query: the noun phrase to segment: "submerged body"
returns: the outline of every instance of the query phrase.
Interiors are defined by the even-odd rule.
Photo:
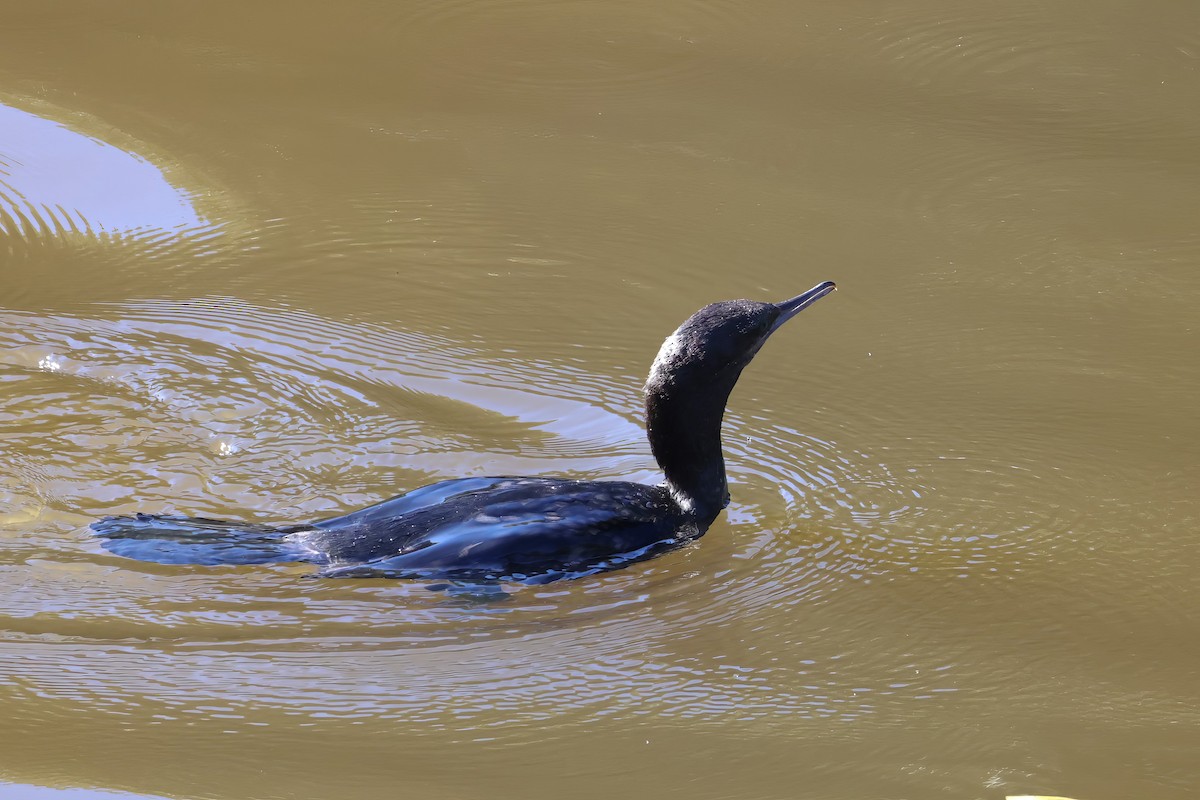
[[[141,560],[173,564],[255,564],[277,562],[309,562],[320,565],[320,576],[480,580],[506,579],[541,582],[596,573],[653,556],[701,536],[729,501],[719,434],[726,401],[741,372],[771,333],[808,305],[834,289],[829,281],[781,304],[732,301],[710,305],[693,315],[663,344],[645,385],[648,439],[667,480],[656,486],[616,481],[587,481],[510,477],[468,478],[439,482],[349,514],[304,524],[275,527],[200,518],[140,514],[105,518],[91,525],[111,552]]]
[[[664,487],[629,483],[503,477],[458,479],[436,483],[349,514],[304,525],[278,527],[256,526],[197,518],[145,515],[106,518],[92,525],[110,550],[125,556],[162,563],[245,564],[295,561],[319,564],[321,576],[475,580],[509,579],[539,582],[594,573],[651,556],[693,539],[708,527],[678,507]]]

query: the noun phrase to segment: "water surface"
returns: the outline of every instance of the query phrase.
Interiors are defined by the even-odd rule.
[[[1029,792],[1091,798],[1193,798],[1200,787],[1197,442],[1200,160],[1200,11],[1185,1],[1011,3],[995,9],[921,0],[890,3],[460,1],[291,5],[8,4],[0,46],[0,449],[0,703],[3,795],[33,786],[189,798],[559,797],[840,798],[994,798]],[[140,510],[286,522],[339,513],[445,477],[505,474],[656,480],[639,416],[641,380],[663,337],[701,304],[733,296],[778,301],[827,278],[842,288],[772,338],[733,393],[725,438],[734,504],[704,539],[685,549],[614,573],[538,587],[513,586],[501,602],[435,593],[402,581],[311,581],[302,565],[204,569],[141,564],[103,552],[86,529],[96,516]]]

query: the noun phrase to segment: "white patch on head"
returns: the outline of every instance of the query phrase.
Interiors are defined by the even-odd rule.
[[[664,373],[671,363],[677,361],[684,347],[683,339],[680,334],[680,330],[675,330],[663,343],[651,366],[647,380],[647,385],[655,383],[663,383]]]

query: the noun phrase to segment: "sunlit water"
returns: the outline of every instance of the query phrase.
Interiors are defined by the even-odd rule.
[[[1197,788],[1196,456],[1197,206],[1197,15],[1189,4],[1025,4],[970,10],[927,1],[900,5],[470,2],[154,10],[120,4],[68,16],[14,5],[0,39],[0,290],[0,621],[0,705],[7,721],[0,779],[49,787],[90,787],[178,797],[562,796],[600,796],[993,798],[1033,792],[1088,798],[1192,798]],[[86,526],[99,515],[152,511],[289,523],[340,513],[446,477],[515,474],[657,481],[640,420],[640,383],[661,339],[701,304],[731,296],[778,301],[825,278],[842,288],[781,331],[750,366],[732,399],[724,435],[734,504],[704,538],[677,552],[612,573],[490,595],[446,594],[404,581],[314,579],[305,565],[211,568],[147,565],[104,552]]]

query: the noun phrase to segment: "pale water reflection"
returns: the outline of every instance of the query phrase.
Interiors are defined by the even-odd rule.
[[[8,242],[74,234],[127,236],[137,238],[187,234],[211,225],[197,211],[186,191],[170,184],[160,168],[140,156],[41,116],[7,105],[0,105],[0,235]]]
[[[165,800],[161,795],[135,794],[124,792],[109,792],[103,789],[62,789],[31,785],[27,783],[0,783],[0,798],[16,800]]]
[[[165,800],[160,796],[91,789],[56,788],[25,784],[0,783],[0,796],[20,800]]]

